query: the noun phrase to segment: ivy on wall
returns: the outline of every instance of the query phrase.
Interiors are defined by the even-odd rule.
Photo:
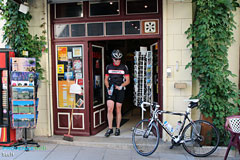
[[[7,1],[4,5],[4,1],[0,1],[0,9],[2,18],[5,22],[3,29],[4,32],[3,39],[15,52],[16,53],[16,57],[26,57],[26,56],[23,55],[23,51],[28,51],[28,55],[27,57],[35,57],[36,59],[36,69],[40,74],[40,79],[43,79],[43,70],[40,64],[40,59],[42,55],[42,54],[45,50],[46,40],[45,36],[38,36],[36,35],[32,36],[29,32],[29,27],[28,23],[29,23],[32,17],[29,12],[26,14],[22,13],[18,11],[19,7],[19,4],[18,4],[12,0],[7,0]],[[40,29],[45,25],[42,25],[38,27]],[[47,33],[46,32],[43,28],[43,34]]]
[[[220,145],[226,145],[229,141],[229,136],[224,129],[225,119],[228,116],[236,114],[240,111],[236,105],[240,104],[239,97],[239,92],[235,83],[234,83],[228,78],[236,76],[229,70],[228,55],[228,49],[234,41],[233,36],[233,31],[235,27],[234,17],[233,13],[239,5],[236,0],[193,0],[196,5],[196,11],[193,24],[188,29],[186,33],[190,42],[188,45],[192,52],[192,60],[185,68],[192,67],[193,70],[192,75],[193,79],[199,80],[200,84],[200,90],[197,96],[200,100],[200,105],[199,107],[202,114],[206,117],[212,117],[213,122],[219,130],[221,139],[220,140]]]

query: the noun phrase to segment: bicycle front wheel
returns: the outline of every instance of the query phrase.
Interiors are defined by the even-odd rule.
[[[132,134],[132,141],[134,148],[137,152],[139,154],[143,156],[148,156],[152,154],[157,148],[159,143],[159,131],[155,123],[156,122],[154,122],[150,124],[149,123],[148,119],[144,119],[144,120],[139,121],[135,127]]]
[[[183,138],[184,142],[182,144],[184,149],[190,154],[196,157],[204,157],[208,156],[214,152],[217,148],[219,144],[219,135],[218,131],[214,125],[207,121],[203,120],[198,120],[191,124],[191,123],[186,126],[183,131]]]

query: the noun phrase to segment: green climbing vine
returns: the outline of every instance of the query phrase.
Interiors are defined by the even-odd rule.
[[[193,0],[196,5],[196,11],[193,24],[188,29],[186,32],[190,41],[188,47],[190,47],[192,52],[192,61],[186,67],[192,67],[193,71],[192,73],[193,79],[199,80],[200,84],[200,90],[197,96],[200,100],[200,105],[199,107],[202,114],[206,117],[212,117],[213,122],[219,130],[220,134],[220,145],[226,145],[229,140],[229,136],[224,129],[225,118],[230,115],[238,114],[239,110],[237,105],[240,104],[239,97],[239,92],[235,83],[234,83],[228,78],[236,76],[229,70],[228,55],[228,49],[234,41],[233,36],[233,31],[235,27],[234,17],[233,13],[239,5],[236,0]]]
[[[3,39],[15,52],[17,57],[35,57],[36,59],[36,69],[40,74],[40,79],[43,79],[43,71],[44,71],[40,64],[40,59],[42,55],[42,54],[46,49],[45,47],[46,43],[46,39],[44,35],[46,32],[43,28],[43,32],[42,30],[43,35],[39,36],[36,35],[32,36],[29,32],[29,27],[28,23],[29,23],[32,17],[29,12],[26,14],[22,13],[18,11],[19,7],[19,4],[18,4],[12,0],[7,0],[7,1],[4,5],[4,1],[0,1],[0,9],[2,18],[5,22],[3,29],[4,32]],[[23,53],[24,51],[28,51],[28,56],[24,56]],[[45,25],[41,25],[39,29]]]

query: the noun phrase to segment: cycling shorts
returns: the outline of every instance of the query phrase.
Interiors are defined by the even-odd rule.
[[[114,90],[112,95],[108,95],[108,91],[107,94],[107,100],[113,100],[114,102],[123,103],[125,95],[125,90],[121,89],[123,90],[119,90],[115,89]]]

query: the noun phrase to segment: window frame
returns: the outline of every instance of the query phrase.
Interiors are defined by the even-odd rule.
[[[129,0],[126,0],[125,5],[125,12],[126,16],[131,15],[140,15],[147,14],[147,15],[154,14],[158,14],[159,12],[159,4],[158,0],[156,0],[157,4],[156,7],[157,5],[157,11],[156,12],[152,12],[140,13],[128,13],[127,6],[127,1]]]
[[[140,19],[134,20],[135,19],[131,20],[124,20],[124,34],[126,36],[131,36],[138,35],[136,36],[140,35],[139,36],[143,35],[142,32],[141,20]],[[126,28],[125,30],[126,24],[125,23],[127,22],[131,22],[132,21],[138,21],[139,23],[139,28],[140,26],[139,30],[140,28],[140,33],[138,34],[126,34]]]
[[[105,26],[104,24],[105,28],[105,35],[103,35],[107,37],[110,36],[124,36],[125,34],[125,24],[124,26],[125,22],[123,21],[108,21],[104,22]],[[121,22],[122,24],[122,34],[114,35],[107,35],[107,25],[106,27],[107,23],[115,23],[116,22]]]
[[[105,31],[106,26],[105,28],[105,22],[101,21],[97,21],[99,22],[87,22],[86,25],[86,37],[105,37],[106,34]],[[90,24],[91,23],[102,23],[103,25],[103,35],[95,36],[96,35],[92,36],[89,36],[88,33],[88,24]]]
[[[70,33],[71,29],[71,24],[69,23],[60,23],[58,24],[54,24],[54,38],[57,39],[67,38],[71,38],[71,31]],[[67,37],[57,37],[56,34],[56,29],[57,25],[68,25],[69,27],[68,26],[69,30],[68,28],[69,36]]]
[[[104,3],[102,2],[90,2],[89,0],[88,9],[89,13],[88,14],[89,18],[98,17],[105,17],[120,16],[121,15],[120,11],[121,12],[120,6],[121,8],[120,1],[121,0],[115,0],[115,2],[118,2],[118,7],[119,13],[118,14],[110,15],[97,15],[93,16],[89,15],[91,14],[90,6],[91,4]],[[107,1],[106,3],[108,3]]]
[[[71,36],[68,38],[75,38],[87,37],[87,34],[86,36],[87,32],[86,29],[87,31],[86,25],[87,27],[86,23],[80,22],[82,23],[69,23],[70,27],[70,34]],[[75,36],[73,37],[72,35],[72,31],[71,28],[72,30],[72,25],[74,25],[75,24],[83,24],[85,29],[85,36]]]
[[[81,3],[82,11],[82,16],[76,17],[65,17],[57,18],[56,11],[56,5],[58,4],[54,4],[54,19],[58,19],[58,20],[62,19],[71,18],[84,18],[84,6],[83,2],[73,2],[76,3]],[[65,4],[64,2],[63,4]]]

